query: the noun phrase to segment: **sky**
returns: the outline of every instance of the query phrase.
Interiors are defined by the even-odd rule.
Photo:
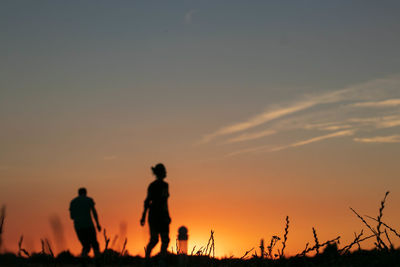
[[[77,195],[77,188],[84,186],[95,201],[101,224],[112,238],[119,236],[113,247],[120,250],[124,236],[128,238],[128,253],[141,255],[149,237],[147,227],[141,227],[139,223],[148,184],[154,180],[150,168],[160,162],[165,163],[170,191],[169,207],[172,219],[170,250],[174,247],[178,228],[184,224],[189,229],[189,250],[206,245],[211,230],[215,230],[215,248],[217,256],[242,256],[247,250],[258,246],[261,238],[268,240],[274,235],[283,237],[286,215],[291,219],[286,253],[293,255],[303,250],[307,242],[313,243],[312,227],[316,228],[320,241],[341,237],[341,245],[353,241],[354,232],[368,231],[348,207],[353,208],[363,215],[377,216],[385,192],[390,191],[382,220],[395,228],[399,226],[400,216],[396,209],[400,204],[398,157],[400,150],[400,4],[396,1],[193,1],[4,1],[0,2],[0,205],[6,205],[3,250],[17,251],[19,236],[24,235],[24,247],[31,251],[40,251],[40,239],[48,238],[57,252],[68,248],[77,255],[80,249],[68,211],[70,201]],[[100,246],[104,248],[104,238],[99,234]],[[400,245],[393,235],[395,246]]]

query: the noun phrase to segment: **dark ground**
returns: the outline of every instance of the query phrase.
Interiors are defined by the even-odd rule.
[[[335,266],[400,266],[400,250],[385,251],[379,250],[362,250],[343,255],[335,254],[322,254],[311,257],[293,257],[275,260],[255,258],[245,259],[232,258],[220,259],[216,259],[205,256],[195,256],[169,255],[165,262],[161,262],[159,257],[153,257],[148,265],[143,258],[130,256],[120,256],[116,253],[103,254],[100,258],[96,260],[92,258],[83,259],[75,257],[68,252],[62,252],[56,257],[44,254],[34,254],[29,257],[21,257],[10,253],[0,254],[0,266],[170,266],[185,266],[192,267],[213,266],[217,267],[230,266],[240,267],[243,266]]]

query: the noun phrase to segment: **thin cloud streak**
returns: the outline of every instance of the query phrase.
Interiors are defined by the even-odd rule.
[[[368,138],[354,138],[353,140],[357,142],[366,143],[400,143],[400,135],[393,135],[391,136],[379,136]]]
[[[244,131],[279,118],[301,111],[305,110],[314,106],[321,104],[333,103],[338,101],[342,99],[344,94],[350,90],[348,89],[344,89],[314,97],[306,101],[300,101],[293,104],[289,106],[267,111],[255,116],[244,122],[233,124],[229,126],[223,127],[211,134],[204,136],[204,137],[201,143],[207,143],[217,137]]]
[[[244,134],[230,139],[225,143],[235,143],[240,142],[253,140],[268,136],[272,135],[276,133],[276,131],[272,130],[267,130],[263,131],[254,133]]]
[[[311,130],[315,129],[323,131],[335,131],[352,128],[352,126],[348,124],[340,124],[336,122],[328,122],[328,123],[310,124],[306,125],[304,128],[304,129]]]
[[[235,156],[241,154],[257,152],[275,152],[291,148],[302,146],[327,139],[341,137],[354,135],[355,131],[353,130],[344,130],[346,131],[341,131],[325,135],[312,138],[287,145],[274,148],[273,148],[269,145],[260,146],[246,149],[239,150],[231,153],[226,156],[228,157]]]
[[[377,128],[390,128],[400,126],[400,115],[392,115],[390,116],[375,117],[361,118],[355,118],[349,119],[349,122],[356,123],[362,126],[362,125],[367,126],[371,126]]]
[[[355,131],[353,130],[344,130],[346,131],[341,131],[325,135],[316,137],[302,141],[298,142],[288,145],[275,148],[271,149],[270,151],[272,152],[279,151],[290,148],[302,146],[316,142],[332,138],[348,136],[354,135]]]
[[[400,104],[400,99],[388,99],[388,100],[373,102],[367,102],[355,103],[354,106],[357,107],[390,107],[399,106]]]
[[[204,144],[209,142],[218,137],[236,133],[247,130],[272,121],[309,109],[318,105],[340,103],[340,108],[354,108],[354,105],[393,107],[397,105],[400,100],[398,95],[400,84],[400,74],[385,78],[372,80],[364,83],[354,85],[346,88],[301,100],[286,106],[281,106],[277,108],[268,110],[258,115],[252,117],[247,120],[222,127],[216,131],[203,137],[200,143]],[[343,128],[337,127],[327,128],[323,130],[336,130],[349,128],[345,126]],[[382,101],[375,102],[370,100],[377,99],[388,98],[392,98]],[[343,125],[343,120],[337,124]],[[337,106],[335,111],[340,111]],[[323,109],[330,106],[326,106],[321,109],[323,112]],[[394,125],[398,126],[397,121]],[[359,102],[364,100],[368,102]]]

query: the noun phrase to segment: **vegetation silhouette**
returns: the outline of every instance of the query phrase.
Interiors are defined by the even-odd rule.
[[[284,253],[289,235],[289,216],[286,217],[283,238],[276,235],[272,236],[271,241],[266,244],[262,239],[259,246],[246,251],[242,257],[215,258],[214,251],[215,246],[214,239],[214,231],[212,231],[208,243],[196,251],[195,246],[184,262],[181,260],[182,254],[172,253],[164,255],[160,254],[150,259],[129,255],[125,249],[127,238],[122,250],[118,252],[107,247],[110,239],[104,230],[104,236],[106,243],[105,250],[95,259],[85,257],[86,264],[103,264],[111,266],[122,265],[139,266],[148,265],[155,266],[160,263],[159,259],[163,258],[166,265],[173,266],[290,266],[399,266],[400,258],[400,250],[395,248],[390,236],[400,238],[399,232],[382,220],[386,201],[389,192],[386,192],[380,206],[378,216],[374,217],[368,216],[361,216],[355,209],[350,208],[372,234],[366,236],[362,229],[359,234],[355,234],[353,241],[339,248],[341,236],[322,242],[318,237],[317,231],[313,226],[310,232],[314,238],[314,244],[307,243],[304,250],[288,258]],[[19,250],[17,254],[3,252],[0,256],[0,266],[40,266],[47,265],[70,266],[82,263],[82,258],[76,257],[68,251],[64,251],[55,256],[48,239],[41,239],[42,251],[38,253],[29,253],[23,246],[23,236],[18,242]],[[370,250],[361,249],[362,242],[374,238],[374,248]],[[5,217],[5,212],[0,215],[0,230],[4,231]]]
[[[168,209],[169,185],[163,180],[166,178],[167,174],[165,166],[162,163],[150,168],[157,179],[149,185],[147,192],[147,196],[144,202],[144,210],[140,222],[141,226],[145,226],[146,215],[148,210],[148,221],[150,233],[150,239],[145,251],[146,260],[150,258],[151,252],[158,242],[160,235],[161,239],[161,243],[160,256],[166,257],[168,245],[170,241],[169,234],[169,227],[171,220]]]
[[[97,226],[98,231],[101,232],[101,227],[99,223],[97,212],[95,208],[95,204],[92,198],[88,197],[86,188],[80,188],[78,191],[78,196],[71,201],[70,206],[70,217],[74,222],[74,227],[79,240],[82,246],[81,256],[86,257],[92,248],[96,256],[100,255],[99,244],[97,240],[96,231],[93,223],[91,214],[92,214]]]

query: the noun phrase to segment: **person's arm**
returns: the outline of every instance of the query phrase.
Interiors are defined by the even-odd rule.
[[[98,231],[100,232],[101,231],[101,227],[99,223],[98,216],[97,212],[94,206],[94,205],[93,203],[92,209],[92,213],[96,223]]]
[[[147,210],[149,209],[151,200],[150,195],[150,187],[149,187],[147,196],[144,202],[144,209],[142,215],[142,217],[140,221],[141,226],[144,226],[145,224]]]
[[[71,202],[69,210],[70,214],[70,217],[73,221],[74,219],[74,215],[72,207],[72,203]]]

